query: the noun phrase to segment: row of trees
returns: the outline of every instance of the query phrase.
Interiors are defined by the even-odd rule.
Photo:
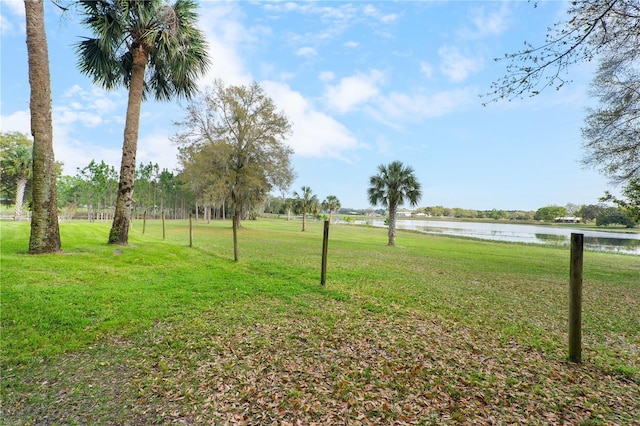
[[[66,216],[73,216],[80,205],[86,207],[86,215],[89,220],[100,219],[113,219],[115,212],[118,187],[118,174],[114,166],[107,165],[103,160],[99,163],[93,160],[85,168],[79,169],[75,176],[61,176],[58,181],[58,205],[64,209]],[[160,170],[158,164],[140,164],[135,172],[136,178],[136,190],[133,202],[133,214],[144,215],[151,217],[159,217],[162,212],[172,218],[184,218],[188,216],[190,206],[187,202],[190,198],[188,193],[182,190],[182,184],[178,176],[166,169]]]
[[[589,110],[583,131],[586,153],[585,164],[598,168],[606,175],[626,183],[639,178],[640,162],[637,153],[640,147],[638,109],[640,103],[638,58],[640,54],[637,20],[640,6],[636,0],[601,1],[573,1],[568,10],[569,18],[549,30],[546,42],[538,47],[527,44],[522,51],[504,56],[510,63],[505,77],[495,83],[491,94],[494,99],[512,99],[527,93],[534,95],[546,87],[564,85],[564,71],[572,64],[597,58],[600,65],[593,84],[593,93],[601,107]],[[194,25],[197,20],[194,0],[178,0],[170,6],[162,0],[131,1],[113,0],[78,0],[85,24],[95,36],[86,38],[77,45],[79,68],[99,85],[109,89],[122,85],[129,90],[122,155],[114,219],[108,242],[126,244],[133,199],[140,107],[145,98],[152,96],[159,100],[168,100],[177,96],[189,99],[196,91],[195,81],[209,66],[203,33]],[[43,0],[25,0],[27,44],[29,67],[31,129],[34,140],[32,162],[32,217],[29,253],[59,252],[61,246],[58,226],[55,159],[53,153],[50,76]],[[233,187],[232,198],[236,204],[234,217],[246,206],[240,201],[265,197],[263,190],[245,192]],[[236,175],[236,183],[255,189],[254,182],[243,180],[243,172]],[[239,122],[240,116],[233,114],[223,117],[231,127]],[[238,171],[248,166],[238,157]],[[223,184],[229,189],[233,178]],[[269,179],[263,176],[257,179],[267,183]],[[380,200],[370,193],[372,202]]]

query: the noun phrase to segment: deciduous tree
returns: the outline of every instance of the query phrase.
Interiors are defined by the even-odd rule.
[[[583,163],[598,170],[607,176],[622,182],[638,177],[640,170],[640,130],[639,117],[640,95],[638,89],[640,85],[640,2],[636,0],[581,0],[568,3],[567,17],[547,30],[546,41],[538,46],[525,42],[525,47],[520,51],[508,54],[500,59],[507,62],[506,74],[492,85],[492,90],[488,95],[492,100],[521,98],[527,95],[534,96],[549,87],[559,89],[570,81],[569,72],[571,66],[596,59],[600,64],[594,80],[592,93],[600,105],[588,111],[583,132],[585,153]]]
[[[635,61],[631,61],[615,52],[607,55],[601,62],[593,80],[591,94],[599,102],[597,107],[587,109],[587,116],[582,130],[583,142],[585,153],[582,164],[597,169],[603,174],[618,182],[626,182],[640,176],[640,57]]]
[[[610,201],[617,205],[633,223],[640,223],[640,178],[637,179],[631,179],[625,186],[622,191],[622,196],[625,198],[619,198],[614,196],[608,192],[605,192],[605,196],[600,199],[600,201]]]
[[[552,221],[556,218],[560,217],[564,217],[567,215],[567,211],[565,207],[557,206],[545,206],[547,207],[542,207],[537,210],[534,217],[535,220],[546,221]]]
[[[266,95],[261,87],[255,83],[248,86],[226,86],[220,81],[216,81],[213,87],[207,89],[203,95],[192,101],[186,106],[186,119],[176,124],[183,130],[175,135],[173,140],[183,145],[181,149],[181,163],[188,178],[195,180],[201,191],[208,192],[215,188],[215,193],[232,202],[234,209],[233,222],[234,258],[238,262],[237,232],[243,212],[264,199],[272,188],[288,189],[294,175],[290,160],[293,150],[284,143],[291,130],[291,124],[285,114],[278,111],[272,99]]]

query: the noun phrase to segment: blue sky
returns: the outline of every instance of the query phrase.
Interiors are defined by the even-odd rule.
[[[544,41],[546,28],[565,17],[567,3],[558,1],[540,2],[536,8],[531,2],[471,1],[430,2],[410,1],[291,1],[200,1],[200,26],[208,38],[212,69],[200,82],[202,88],[218,77],[228,84],[246,84],[256,80],[293,122],[293,133],[288,142],[295,150],[293,161],[297,177],[290,191],[309,185],[320,199],[335,194],[345,207],[367,208],[367,182],[378,166],[398,159],[414,169],[424,191],[419,206],[534,210],[545,205],[595,204],[606,189],[617,192],[607,179],[579,165],[582,157],[580,130],[586,108],[591,102],[587,90],[595,64],[583,64],[569,69],[573,83],[560,91],[550,90],[537,97],[482,106],[480,95],[489,92],[491,83],[505,73],[505,65],[492,59],[521,48],[525,40],[537,44]],[[64,172],[70,176],[96,158],[119,168],[127,94],[124,89],[106,92],[77,71],[73,45],[89,33],[79,23],[79,16],[71,11],[61,18],[58,10],[46,0],[46,26],[51,66],[56,160],[64,162]],[[29,132],[29,96],[23,1],[1,0],[0,4],[1,74],[0,130]],[[168,140],[177,130],[171,123],[184,115],[179,101],[160,103],[149,101],[143,104],[137,162],[158,163],[161,168],[175,169],[177,148]]]

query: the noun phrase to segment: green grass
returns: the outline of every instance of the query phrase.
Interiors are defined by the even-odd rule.
[[[188,222],[167,222],[167,239],[163,241],[160,221],[148,221],[144,236],[140,220],[134,223],[128,247],[106,245],[109,224],[80,222],[60,224],[64,254],[27,256],[28,223],[0,222],[2,394],[4,423],[239,423],[260,424],[284,421],[378,423],[421,421],[446,424],[496,418],[505,423],[640,423],[640,257],[587,251],[585,255],[583,310],[583,366],[566,362],[569,251],[564,247],[510,244],[398,232],[397,247],[386,247],[386,230],[363,226],[331,226],[327,286],[319,286],[323,224],[312,221],[307,232],[300,232],[300,222],[272,219],[245,222],[240,232],[240,263],[233,262],[230,222],[195,223],[193,248],[189,248]]]

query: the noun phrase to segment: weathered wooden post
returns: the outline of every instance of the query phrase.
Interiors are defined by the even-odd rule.
[[[189,242],[190,240],[189,247],[192,248],[193,246],[193,232],[192,217],[192,213],[189,213]]]
[[[146,223],[147,210],[145,209],[143,213],[143,221],[142,234],[144,234],[145,233]]]
[[[327,219],[324,223],[323,243],[322,254],[321,279],[321,285],[325,286],[326,280],[326,272],[327,260],[328,246],[329,226],[329,222]]]
[[[161,215],[162,221],[162,228],[163,240],[164,240],[166,236],[165,221],[165,212],[163,211]]]
[[[577,363],[581,363],[581,334],[582,300],[583,268],[583,234],[571,233],[570,288],[569,313],[569,356],[570,360]]]

